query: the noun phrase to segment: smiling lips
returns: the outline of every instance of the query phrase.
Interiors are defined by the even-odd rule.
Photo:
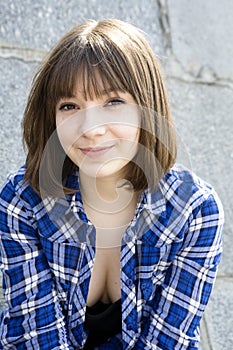
[[[81,152],[85,155],[86,155],[91,158],[96,158],[101,156],[107,152],[114,147],[112,146],[106,146],[108,147],[104,147],[92,148],[91,147],[85,148],[80,148]]]

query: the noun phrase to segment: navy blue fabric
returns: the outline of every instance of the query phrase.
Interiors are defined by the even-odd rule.
[[[176,164],[160,181],[155,192],[144,191],[140,197],[134,218],[130,223],[122,238],[121,255],[122,332],[100,346],[101,350],[138,349],[177,350],[186,349],[193,350],[198,348],[200,321],[211,292],[222,253],[222,241],[223,211],[221,203],[214,189],[191,172]],[[83,349],[87,337],[87,333],[84,326],[88,288],[95,255],[95,228],[85,215],[80,192],[55,199],[39,197],[24,178],[25,167],[10,176],[2,188],[0,195],[0,264],[3,274],[3,290],[8,307],[1,315],[0,324],[0,349],[46,350],[61,349]],[[69,180],[78,187],[78,173]]]

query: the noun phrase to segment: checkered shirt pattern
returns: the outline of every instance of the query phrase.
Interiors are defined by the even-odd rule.
[[[198,349],[200,321],[209,299],[222,253],[222,243],[223,211],[221,203],[214,189],[190,171],[180,165],[176,165],[162,177],[154,193],[146,189],[140,196],[134,218],[128,226],[122,238],[121,255],[122,332],[100,346],[101,350],[127,349],[142,350],[169,350]],[[80,192],[55,199],[39,197],[24,178],[25,166],[9,177],[0,192],[0,264],[3,274],[3,290],[7,305],[0,318],[0,349],[41,350],[74,350],[83,348],[89,331],[84,328],[86,299],[95,255],[95,229],[85,214]],[[78,174],[69,177],[67,184],[78,188]]]

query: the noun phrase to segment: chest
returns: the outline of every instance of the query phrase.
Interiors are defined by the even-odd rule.
[[[97,248],[90,280],[88,295],[87,300],[87,305],[91,306],[100,300],[105,303],[113,303],[121,298],[120,277],[120,247],[113,247],[111,248]]]
[[[95,227],[96,231],[96,251],[88,292],[87,303],[88,307],[94,305],[96,302],[101,301],[105,303],[113,303],[121,298],[121,283],[120,254],[122,242],[122,238],[133,215],[133,209],[130,214],[126,212],[120,215],[106,216],[99,214],[97,215],[89,211],[88,215]]]

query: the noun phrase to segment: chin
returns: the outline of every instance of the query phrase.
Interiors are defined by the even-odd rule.
[[[122,174],[125,172],[123,170],[128,163],[129,162],[118,161],[114,160],[107,163],[108,164],[104,164],[97,166],[80,166],[81,171],[87,175],[87,176],[99,178],[109,177],[113,177],[122,178]]]

